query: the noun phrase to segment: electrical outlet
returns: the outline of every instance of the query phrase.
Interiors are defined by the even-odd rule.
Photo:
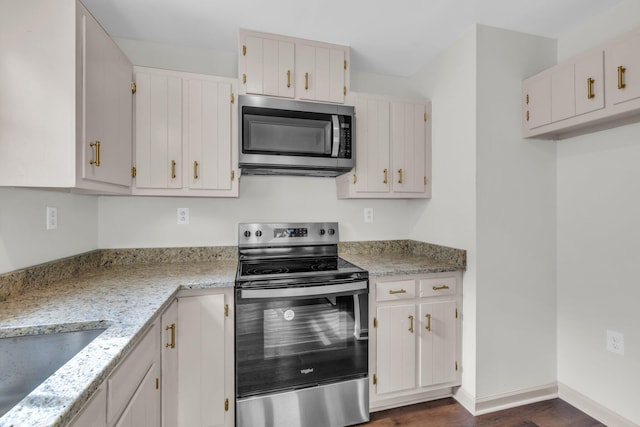
[[[606,347],[607,351],[618,354],[624,355],[624,334],[614,331],[608,330],[606,332]]]
[[[57,229],[58,219],[57,207],[46,207],[46,229],[49,230]]]
[[[177,211],[177,224],[180,225],[188,225],[189,223],[189,208],[178,208]]]
[[[367,223],[372,223],[374,222],[373,215],[373,208],[364,208],[364,222]]]

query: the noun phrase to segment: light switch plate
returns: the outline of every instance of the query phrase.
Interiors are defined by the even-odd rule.
[[[364,208],[364,222],[367,223],[372,223],[374,222],[373,215],[373,208]]]

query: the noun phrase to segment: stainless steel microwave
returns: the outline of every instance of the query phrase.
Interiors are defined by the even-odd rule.
[[[354,108],[350,106],[315,103],[247,95],[240,95],[239,100],[239,166],[244,174],[268,174],[322,176],[333,177],[350,171],[355,165],[355,143]]]

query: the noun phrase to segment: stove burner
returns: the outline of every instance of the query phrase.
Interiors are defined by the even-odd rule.
[[[272,268],[268,267],[263,267],[257,266],[259,267],[255,267],[247,269],[245,275],[256,275],[277,274],[288,273],[289,269],[285,267],[279,267],[281,268],[276,267]]]
[[[336,264],[334,263],[319,263],[311,265],[311,270],[314,271],[336,270]]]

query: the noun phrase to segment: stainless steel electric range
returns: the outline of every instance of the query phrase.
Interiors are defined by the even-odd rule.
[[[236,282],[235,358],[236,362],[236,414],[238,427],[339,427],[365,422],[369,420],[368,383],[368,272],[338,257],[338,223],[301,223],[283,224],[258,224],[239,224],[238,236],[239,260]]]

